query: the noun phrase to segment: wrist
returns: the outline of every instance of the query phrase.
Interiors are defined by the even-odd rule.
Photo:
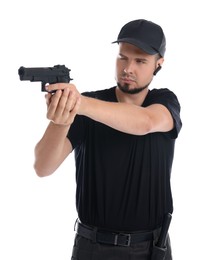
[[[78,112],[79,115],[86,115],[86,110],[88,107],[88,100],[89,98],[85,96],[81,95],[81,99],[80,106]]]
[[[62,130],[67,131],[68,131],[70,127],[71,124],[63,124],[57,123],[51,120],[50,121],[50,126],[51,128],[55,128],[57,131],[59,128],[59,131],[64,131]]]

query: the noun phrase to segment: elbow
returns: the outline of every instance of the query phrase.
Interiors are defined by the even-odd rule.
[[[139,125],[139,122],[138,122],[136,127],[134,128],[137,129],[137,133],[135,134],[140,135],[142,135],[140,136],[145,135],[151,133],[153,130],[153,128],[151,120],[150,121],[148,117],[145,121],[144,119]]]
[[[144,126],[144,135],[148,134],[153,132],[153,126],[151,122],[147,122]]]
[[[45,177],[50,175],[52,173],[50,173],[41,167],[38,162],[35,161],[33,166],[36,174],[38,177]]]
[[[36,151],[35,150],[34,162],[33,167],[37,176],[40,177],[45,177],[51,175],[53,172],[51,168],[50,162],[49,164],[46,159],[41,156],[40,157]]]
[[[43,171],[40,170],[36,164],[34,164],[34,168],[35,172],[38,177],[45,177],[46,176],[44,172],[43,174]]]

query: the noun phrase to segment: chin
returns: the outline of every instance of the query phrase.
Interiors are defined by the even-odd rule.
[[[141,87],[135,88],[137,87],[133,87],[129,84],[123,84],[123,85],[119,83],[117,83],[117,85],[121,91],[127,94],[137,94],[141,92],[148,87],[148,85]]]

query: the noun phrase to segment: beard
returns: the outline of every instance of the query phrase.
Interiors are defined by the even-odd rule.
[[[122,85],[118,82],[117,81],[117,85],[121,91],[127,94],[137,94],[144,90],[145,89],[149,86],[150,82],[147,84],[141,87],[129,89],[131,88],[129,86],[131,85],[127,84]]]

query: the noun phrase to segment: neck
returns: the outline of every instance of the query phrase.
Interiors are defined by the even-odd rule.
[[[138,106],[141,106],[143,103],[148,93],[149,89],[147,88],[140,92],[141,93],[133,94],[125,93],[120,90],[117,86],[115,91],[118,102],[125,103],[134,104]]]

